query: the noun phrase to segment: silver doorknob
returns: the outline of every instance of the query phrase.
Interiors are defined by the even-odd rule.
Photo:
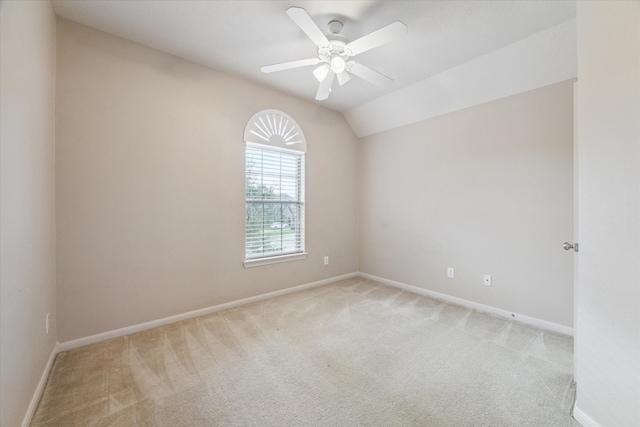
[[[574,249],[575,252],[578,252],[579,248],[579,247],[578,243],[572,244],[571,244],[568,242],[564,242],[563,246],[564,250],[567,250]]]

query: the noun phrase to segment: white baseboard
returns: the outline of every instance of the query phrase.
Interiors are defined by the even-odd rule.
[[[357,272],[347,274],[284,289],[259,295],[238,300],[205,308],[163,318],[118,329],[97,334],[61,343],[58,346],[58,352],[66,351],[94,343],[127,335],[149,329],[209,314],[251,303],[287,294],[311,288],[357,276]]]
[[[456,297],[428,290],[418,287],[387,279],[360,272],[359,276],[376,281],[418,294],[450,302],[473,309],[493,314],[518,321],[524,323],[543,329],[571,336],[573,336],[574,332],[573,328],[547,321],[528,316],[515,313]]]
[[[573,411],[573,416],[576,421],[584,427],[600,427],[598,423],[597,423],[590,417],[581,410],[578,406],[578,402],[576,401]]]
[[[48,360],[35,391],[30,402],[25,415],[22,422],[21,427],[29,427],[38,405],[45,387],[54,362],[57,354],[59,352],[57,344],[53,349]]]

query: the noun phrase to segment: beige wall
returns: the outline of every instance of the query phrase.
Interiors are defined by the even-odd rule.
[[[640,2],[589,1],[577,3],[578,39],[578,78],[577,103],[578,139],[579,237],[581,248],[578,258],[578,282],[576,304],[576,366],[577,388],[576,417],[584,426],[640,426]]]
[[[0,5],[1,52],[0,85],[0,139],[1,143],[0,188],[0,231],[1,247],[0,270],[0,426],[11,427],[20,425],[56,342],[55,259],[54,126],[55,40],[56,22],[50,1],[3,1]],[[48,336],[45,332],[46,313],[51,313],[51,326]]]
[[[57,200],[58,230],[57,252],[60,341],[65,341],[357,271],[358,267],[357,248],[357,140],[340,114],[223,73],[206,68],[166,54],[63,19],[58,21],[57,134]],[[303,129],[308,145],[306,176],[306,247],[310,257],[305,260],[245,269],[242,263],[244,256],[244,144],[242,138],[245,125],[255,112],[269,108],[279,109],[292,116]],[[323,266],[324,255],[330,256],[330,265]]]
[[[369,274],[566,326],[573,325],[573,283],[572,256],[560,248],[565,240],[571,241],[573,233],[573,109],[572,80],[560,83],[367,137],[362,139],[360,177],[360,270]],[[483,274],[492,274],[493,285],[489,287],[483,285]],[[447,267],[455,267],[455,279],[447,279]]]

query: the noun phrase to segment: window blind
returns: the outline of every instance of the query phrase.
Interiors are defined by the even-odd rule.
[[[246,207],[245,240],[246,260],[298,253],[304,252],[304,153],[277,149],[272,147],[248,143],[246,147]]]

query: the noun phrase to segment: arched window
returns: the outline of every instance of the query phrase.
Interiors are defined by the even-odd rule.
[[[279,110],[263,110],[254,115],[245,126],[244,139],[246,145],[245,228],[245,268],[254,266],[306,258],[304,239],[304,175],[306,144],[303,132],[291,117]]]

